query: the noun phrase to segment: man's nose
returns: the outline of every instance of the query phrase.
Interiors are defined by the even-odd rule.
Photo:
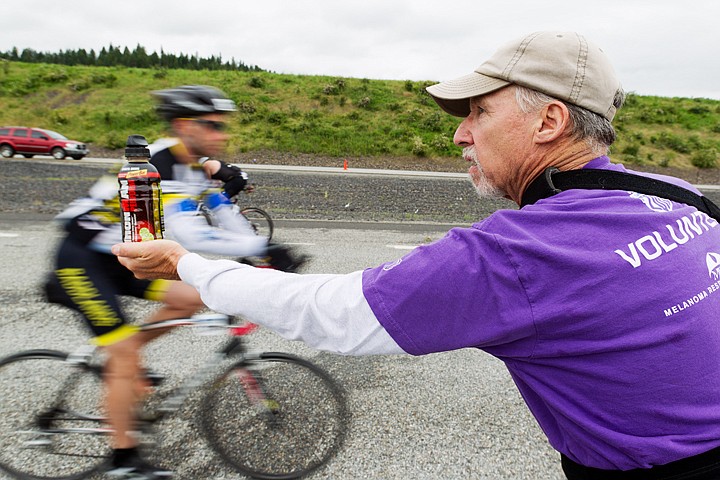
[[[453,142],[457,145],[464,148],[465,147],[472,145],[472,137],[467,126],[468,118],[465,118],[460,124],[456,130],[454,135]]]

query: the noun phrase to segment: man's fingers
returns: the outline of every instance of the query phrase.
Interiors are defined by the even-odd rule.
[[[138,279],[156,279],[160,278],[171,279],[179,279],[176,269],[179,256],[186,251],[176,243],[166,240],[154,240],[148,242],[126,243],[117,244],[110,248],[112,253],[116,255],[120,264],[131,270]]]
[[[137,243],[123,243],[114,245],[111,249],[112,253],[119,257],[132,258],[137,258],[142,256],[143,249],[142,246],[142,242]]]
[[[134,258],[151,258],[155,252],[160,252],[163,250],[163,244],[169,242],[162,240],[154,240],[150,242],[121,243],[114,245],[111,249],[112,253],[119,257]],[[164,245],[167,249],[169,245]]]
[[[114,255],[119,256],[124,256],[122,246],[123,248],[123,244],[116,244],[111,247],[111,251]]]

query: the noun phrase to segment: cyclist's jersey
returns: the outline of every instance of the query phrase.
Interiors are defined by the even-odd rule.
[[[186,181],[185,175],[185,171],[188,167],[177,160],[177,155],[185,151],[184,145],[176,138],[163,138],[148,146],[151,156],[150,162],[156,167],[162,180],[167,181],[171,180]],[[197,167],[206,158],[201,158],[198,163],[193,167]]]
[[[189,165],[177,161],[176,153],[184,152],[185,148],[179,139],[160,139],[150,146],[151,161],[161,175],[161,185],[163,196],[166,230],[167,237],[177,241],[190,251],[239,256],[260,256],[265,254],[267,247],[267,239],[257,235],[249,224],[242,216],[234,214],[222,216],[230,223],[222,228],[211,228],[203,218],[187,206],[188,197],[196,197],[207,191],[210,185],[219,186],[217,181],[208,182],[201,163]],[[224,205],[219,208],[232,209],[231,205]],[[208,158],[201,158],[198,162],[202,162]]]
[[[116,342],[133,334],[137,328],[128,325],[115,296],[127,295],[161,301],[170,282],[165,281],[146,281],[136,279],[132,273],[120,264],[109,248],[122,241],[117,179],[116,175],[104,175],[93,185],[87,197],[74,201],[55,218],[64,228],[67,233],[58,250],[55,271],[48,283],[48,296],[50,300],[78,310],[83,316],[95,336],[95,342],[104,345]],[[155,149],[162,178],[161,183],[165,215],[166,237],[177,240],[189,250],[242,257],[264,255],[267,248],[267,239],[254,234],[244,235],[240,233],[210,226],[202,215],[180,209],[178,205],[185,204],[209,187],[200,170],[184,166],[175,160],[166,142],[163,148]],[[177,173],[194,181],[190,182],[175,181]],[[242,217],[232,216],[242,222]]]
[[[267,248],[267,239],[254,233],[241,216],[233,215],[225,218],[236,217],[237,224],[224,228],[211,227],[202,216],[189,213],[180,207],[180,203],[200,196],[214,185],[207,180],[202,169],[195,165],[185,165],[177,161],[172,152],[174,148],[179,148],[179,143],[170,139],[151,145],[151,161],[160,172],[165,216],[166,236],[179,242],[189,250],[206,253],[237,256],[263,256]],[[105,175],[91,188],[89,196],[75,201],[56,218],[65,226],[69,236],[86,245],[88,249],[109,254],[112,245],[122,242],[117,180],[114,175]],[[228,204],[219,208],[231,208]]]
[[[172,139],[164,139],[150,145],[149,147],[151,154],[151,162],[156,168],[162,180],[171,180],[175,178],[173,167],[179,163],[171,151],[172,148],[176,148],[180,145],[178,141],[172,141]]]

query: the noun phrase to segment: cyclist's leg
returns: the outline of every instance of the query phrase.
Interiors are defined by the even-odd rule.
[[[152,465],[144,460],[137,446],[137,439],[130,433],[135,427],[135,408],[146,392],[145,379],[140,352],[144,344],[139,333],[105,347],[109,355],[106,367],[107,402],[108,416],[112,420],[113,426],[120,434],[116,434],[114,451],[111,465],[107,473],[110,477],[131,478],[155,478],[171,476],[172,472],[162,468]]]
[[[162,306],[146,319],[147,323],[180,318],[188,318],[205,307],[196,288],[179,281],[156,280],[148,284],[142,292],[132,292],[136,296],[140,296],[147,299],[162,302]],[[171,329],[159,329],[140,332],[139,336],[143,343],[148,343]]]
[[[168,475],[167,471],[153,467],[142,460],[137,450],[137,440],[131,433],[135,428],[135,411],[143,393],[145,384],[140,355],[140,349],[144,343],[139,335],[139,327],[127,324],[117,297],[130,291],[145,291],[152,282],[138,280],[111,255],[106,255],[90,250],[83,244],[66,239],[61,246],[57,256],[57,267],[50,281],[49,298],[77,310],[82,314],[95,337],[93,341],[106,350],[108,357],[103,374],[105,385],[105,404],[109,423],[113,429],[113,456],[110,474],[124,476],[144,472],[157,476]]]
[[[133,448],[137,442],[131,432],[135,430],[135,407],[141,398],[142,384],[141,375],[142,371],[140,351],[142,346],[138,333],[123,340],[104,346],[108,356],[104,371],[106,390],[106,405],[108,418],[111,425],[116,432],[113,444],[114,448]]]
[[[138,328],[127,324],[117,298],[120,292],[115,281],[115,274],[119,265],[113,256],[101,254],[88,249],[83,244],[67,239],[61,245],[57,258],[57,267],[50,281],[55,286],[52,300],[77,310],[82,315],[94,336],[93,342],[107,350],[108,358],[103,377],[106,389],[105,398],[108,420],[114,431],[113,446],[117,449],[135,445],[135,441],[128,432],[133,430],[132,412],[136,401],[135,386],[140,369],[138,361],[138,341],[132,337],[137,334]]]

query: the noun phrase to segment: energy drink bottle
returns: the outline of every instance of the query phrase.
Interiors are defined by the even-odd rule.
[[[156,168],[149,162],[150,154],[147,140],[142,135],[129,135],[125,152],[126,162],[118,173],[120,204],[122,223],[122,236],[123,242],[139,242],[163,238],[164,224],[162,198],[160,184],[160,176]]]

